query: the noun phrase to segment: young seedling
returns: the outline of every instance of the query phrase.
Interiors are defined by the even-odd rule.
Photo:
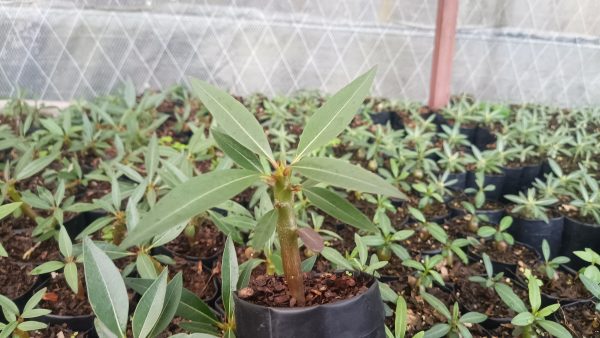
[[[569,258],[564,256],[560,256],[550,259],[550,246],[545,238],[542,243],[542,250],[544,261],[544,263],[539,266],[540,271],[539,272],[543,274],[545,273],[549,280],[554,280],[558,278],[558,274],[556,274],[556,270],[562,265],[571,262]]]
[[[300,137],[299,144],[292,161],[276,161],[263,129],[253,115],[243,105],[226,93],[202,81],[192,80],[192,90],[209,110],[224,133],[222,142],[216,141],[225,154],[244,169],[224,169],[194,177],[165,195],[139,222],[144,225],[135,227],[121,244],[122,249],[146,240],[168,229],[174,224],[182,222],[231,198],[256,182],[263,181],[269,185],[273,193],[273,204],[277,214],[276,231],[281,249],[284,272],[290,294],[299,306],[305,305],[304,286],[298,242],[300,236],[305,246],[318,253],[323,247],[323,239],[310,228],[298,228],[294,206],[295,195],[303,189],[301,181],[293,174],[297,173],[310,180],[361,192],[376,193],[404,199],[402,193],[375,174],[342,160],[328,158],[310,157],[311,153],[321,147],[344,130],[363,101],[373,80],[375,70],[371,70],[333,96],[311,116]],[[331,209],[331,203],[326,199],[313,204],[326,211]],[[270,163],[272,170],[265,170],[259,158]]]
[[[596,304],[595,307],[597,312],[600,312],[600,300],[600,286],[598,282],[596,282],[589,278],[584,275],[580,275],[579,277],[582,282],[586,288],[592,295],[596,300]]]
[[[395,315],[394,326],[394,332],[392,333],[390,329],[386,325],[386,338],[405,338],[408,324],[408,310],[406,301],[400,294],[396,301]],[[422,338],[425,336],[425,332],[421,331],[412,336],[412,338]]]
[[[442,277],[439,272],[434,269],[443,261],[444,257],[440,255],[436,255],[432,257],[426,256],[423,262],[421,262],[411,259],[402,262],[403,265],[412,268],[416,270],[416,278],[410,275],[408,280],[410,285],[419,289],[426,289],[432,287],[434,281],[441,285],[445,285]]]
[[[434,237],[437,240],[442,243],[447,239],[447,235],[442,227],[438,224],[434,222],[428,222],[425,217],[423,213],[419,210],[413,207],[409,207],[409,213],[413,219],[417,221],[420,229],[418,235],[421,240],[426,240],[430,238],[430,236]]]
[[[75,256],[71,240],[64,226],[61,226],[58,235],[59,250],[63,259],[62,261],[48,261],[38,266],[31,271],[31,275],[37,275],[44,274],[63,269],[64,278],[71,290],[81,298],[84,298],[85,296],[81,281],[78,275],[77,263],[80,263],[81,259]]]
[[[421,297],[439,313],[445,317],[448,323],[438,323],[425,332],[425,337],[437,338],[442,337],[470,337],[472,336],[469,329],[473,324],[477,324],[483,322],[487,319],[486,315],[476,312],[469,312],[461,316],[458,302],[455,302],[451,309],[447,308],[444,303],[434,296],[425,292],[421,292]]]
[[[506,285],[502,283],[502,281],[504,276],[504,272],[500,272],[494,275],[493,266],[491,261],[489,257],[486,253],[483,253],[482,256],[483,261],[486,272],[486,277],[480,276],[470,276],[469,281],[477,283],[486,288],[494,288],[495,290],[502,285]]]
[[[519,195],[505,195],[505,198],[516,204],[515,205],[512,210],[512,214],[518,215],[526,219],[533,220],[542,220],[548,223],[549,221],[548,214],[549,208],[557,203],[558,199],[552,197],[540,198],[536,197],[536,190],[532,188],[529,188],[526,195],[519,191]]]
[[[570,204],[577,208],[578,214],[582,219],[592,219],[596,224],[600,224],[600,190],[596,181],[588,175],[584,175],[585,181],[590,190],[588,190],[581,182],[574,195],[575,197]]]
[[[514,244],[514,239],[512,235],[507,232],[508,228],[512,225],[513,220],[511,216],[504,216],[501,220],[497,227],[487,226],[480,227],[477,233],[480,237],[484,238],[488,238],[493,236],[495,243],[496,250],[500,252],[506,252],[507,249]]]
[[[0,337],[10,337],[27,338],[31,337],[30,332],[43,329],[47,327],[46,324],[38,321],[30,320],[49,314],[52,310],[37,308],[37,306],[42,299],[46,291],[45,287],[34,294],[27,302],[21,312],[16,304],[5,296],[0,295],[0,305],[7,323],[0,322]]]
[[[558,303],[541,308],[540,282],[530,271],[526,271],[526,276],[528,276],[529,309],[523,302],[510,288],[499,291],[500,298],[504,301],[507,306],[518,314],[510,321],[514,326],[513,335],[525,338],[533,338],[538,336],[538,331],[542,330],[558,338],[572,338],[571,334],[561,325],[546,318],[559,309],[560,305]]]
[[[600,269],[597,267],[600,266],[600,255],[590,248],[586,248],[582,251],[575,251],[574,254],[581,259],[590,264],[586,267],[584,267],[579,271],[580,275],[583,275],[595,282],[600,284]]]
[[[410,255],[408,252],[400,243],[409,238],[414,234],[414,230],[410,230],[406,229],[402,230],[397,230],[393,228],[387,215],[383,214],[379,221],[377,223],[379,230],[375,235],[368,235],[363,238],[365,244],[371,247],[375,247],[378,259],[384,261],[389,261],[394,253],[401,260],[410,259]]]

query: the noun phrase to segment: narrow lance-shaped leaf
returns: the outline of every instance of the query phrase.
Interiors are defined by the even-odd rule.
[[[154,327],[153,331],[150,333],[149,337],[157,336],[160,332],[164,331],[169,325],[175,314],[180,303],[183,285],[182,275],[180,271],[168,284],[166,290],[165,297],[165,301],[160,314],[159,319]]]
[[[341,133],[345,129],[368,94],[374,78],[376,69],[373,68],[366,73],[360,76],[327,100],[327,102],[316,111],[310,119],[305,127],[300,139],[294,162],[296,162],[314,150],[324,145]]]
[[[12,213],[21,206],[22,202],[13,202],[15,203],[10,203],[0,206],[0,219],[2,219]]]
[[[135,310],[132,322],[132,326],[134,337],[139,338],[145,338],[150,334],[160,317],[165,299],[168,269],[164,269],[163,271],[142,296]]]
[[[40,158],[27,163],[22,170],[18,171],[15,178],[18,181],[24,180],[33,176],[45,168],[57,158],[60,152],[54,152],[44,157]]]
[[[405,336],[407,323],[408,323],[407,309],[407,305],[405,299],[400,295],[397,300],[396,306],[395,329],[395,338],[404,338]]]
[[[226,241],[223,253],[222,264],[222,297],[225,314],[229,319],[233,313],[233,302],[232,293],[236,291],[239,275],[239,270],[235,248],[231,237],[228,237]]]
[[[293,168],[302,175],[310,179],[347,189],[362,192],[384,195],[403,199],[407,197],[396,188],[379,176],[360,167],[343,160],[331,158],[311,157],[313,158],[305,158],[293,165]]]
[[[237,100],[227,93],[203,81],[191,78],[190,81],[193,93],[200,99],[214,117],[218,124],[230,135],[235,135],[237,141],[256,153],[261,154],[273,162],[274,158],[266,136],[261,126],[253,115]]]
[[[93,243],[89,238],[85,238],[83,243],[84,265],[88,299],[97,318],[112,332],[120,337],[124,337],[128,318],[129,302],[125,285],[118,270],[108,256]]]
[[[303,192],[310,202],[323,211],[342,222],[353,226],[361,230],[365,230],[371,232],[376,232],[377,228],[365,215],[345,199],[341,197],[337,194],[325,188],[317,187],[310,187],[302,189]]]
[[[228,135],[220,131],[213,129],[212,134],[219,148],[237,164],[245,169],[260,172],[262,172],[262,167],[259,159],[257,155]]]
[[[321,252],[324,247],[324,241],[322,237],[313,229],[309,227],[298,228],[297,232],[299,236],[302,240],[305,246],[309,249],[314,252]]]
[[[158,142],[156,134],[153,134],[149,142],[147,151],[145,154],[145,168],[147,173],[147,177],[153,179],[156,171],[158,167],[159,159],[158,146]]]
[[[139,225],[131,231],[120,246],[123,249],[143,242],[198,214],[231,198],[248,187],[260,177],[257,173],[242,169],[229,169],[212,172],[192,178],[172,190],[166,195],[146,214],[141,219]]]
[[[252,238],[252,246],[257,249],[262,250],[266,244],[273,235],[276,227],[278,214],[277,209],[273,209],[263,215],[258,221],[254,231],[254,234]]]

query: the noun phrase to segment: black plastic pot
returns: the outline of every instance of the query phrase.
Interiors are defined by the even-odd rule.
[[[49,325],[66,325],[67,328],[72,331],[83,332],[91,331],[94,327],[94,323],[95,315],[91,314],[90,315],[76,316],[62,316],[58,315],[48,314],[35,319],[40,321]]]
[[[374,125],[375,124],[386,125],[390,120],[392,114],[395,114],[392,112],[388,111],[384,111],[382,112],[372,113],[368,113]]]
[[[548,223],[542,220],[531,220],[513,216],[514,220],[513,225],[509,228],[509,232],[513,235],[516,240],[529,245],[533,247],[537,252],[541,253],[543,240],[547,239],[551,252],[551,258],[559,254],[561,245],[563,232],[564,216],[550,218]]]
[[[209,268],[212,267],[215,262],[219,257],[222,253],[222,250],[208,257],[199,257],[195,256],[183,255],[177,253],[163,246],[162,246],[151,249],[153,254],[159,254],[166,255],[170,257],[174,257],[176,256],[184,258],[188,261],[195,262],[201,261],[204,266]]]
[[[390,124],[393,130],[399,130],[404,128],[404,122],[402,118],[398,113],[399,112],[391,112],[390,115]]]
[[[479,127],[476,129],[474,143],[478,148],[478,149],[483,150],[487,148],[487,145],[492,144],[496,141],[496,137],[488,128],[484,127]]]
[[[509,264],[497,261],[490,257],[491,262],[495,273],[504,272],[508,273],[511,276],[516,276],[517,264]],[[470,248],[468,250],[468,256],[470,260],[470,263],[482,261],[482,256],[475,252]],[[537,256],[537,261],[541,260],[541,256],[539,252],[535,250],[532,246],[521,242],[515,241],[514,245],[521,245],[528,248],[534,252]]]
[[[463,172],[459,173],[450,173],[448,176],[448,180],[451,180],[456,179],[456,183],[452,184],[454,185],[449,186],[449,189],[456,191],[462,191],[465,189],[466,185],[467,178],[467,174],[466,172]]]
[[[477,128],[475,127],[465,127],[461,126],[460,128],[459,126],[460,133],[463,134],[473,145],[475,142],[475,136]]]
[[[79,213],[64,223],[65,228],[68,234],[71,239],[75,239],[90,223],[88,223],[88,219],[85,213]]]
[[[502,194],[504,188],[505,176],[504,174],[492,175],[485,174],[484,177],[484,186],[491,185],[495,187],[495,189],[491,191],[486,191],[485,194],[487,200],[495,201],[499,200]],[[475,180],[475,172],[468,172],[466,184],[467,188],[477,188]]]
[[[364,293],[353,298],[328,304],[297,308],[276,308],[257,305],[241,299],[234,293],[236,325],[236,337],[243,338],[285,337],[290,338],[329,338],[333,337],[356,338],[386,338],[384,325],[385,315],[377,281],[371,276],[360,273],[355,274],[361,278],[366,278],[370,280],[369,289]]]
[[[19,309],[23,309],[23,308],[32,295],[38,290],[47,285],[49,278],[48,274],[37,275],[34,282],[30,288],[26,291],[17,297],[11,300],[16,304]],[[3,317],[0,312],[0,317]]]
[[[583,250],[589,248],[597,252],[600,252],[600,225],[596,224],[587,224],[566,216],[564,220],[564,224],[562,238],[562,244],[560,254],[568,257],[572,260],[568,264],[568,266],[576,270],[588,264],[585,262],[573,254],[574,251]]]
[[[533,183],[534,183],[536,178],[538,178],[541,168],[541,164],[536,164],[534,165],[528,165],[523,167],[522,170],[521,176],[519,182],[520,188],[521,190],[525,190],[530,187],[531,187]]]
[[[523,167],[502,167],[505,176],[505,180],[502,191],[502,196],[509,194],[513,195],[518,193],[521,187],[520,184]]]

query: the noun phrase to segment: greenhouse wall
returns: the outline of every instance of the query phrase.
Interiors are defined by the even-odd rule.
[[[15,96],[22,88],[30,98],[49,100],[68,100],[111,93],[130,77],[138,88],[163,88],[186,81],[188,76],[201,77],[239,94],[263,92],[269,95],[288,94],[300,89],[316,88],[330,93],[373,65],[379,65],[374,94],[395,98],[425,101],[428,93],[437,0],[348,0],[340,1],[298,0],[114,1],[0,1],[0,97]],[[600,1],[594,0],[496,0],[492,1],[464,0],[460,2],[459,20],[452,86],[452,93],[470,93],[481,99],[516,102],[530,101],[573,106],[600,104]]]

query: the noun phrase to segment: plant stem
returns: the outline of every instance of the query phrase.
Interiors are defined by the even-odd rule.
[[[34,222],[36,222],[37,214],[27,203],[23,202],[20,193],[15,189],[14,185],[10,185],[8,189],[7,193],[10,199],[14,202],[22,202],[22,203],[20,207],[24,215],[25,215]]]
[[[301,263],[300,254],[298,246],[298,240],[296,220],[293,204],[294,200],[294,194],[291,188],[290,176],[291,176],[289,169],[278,169],[275,175],[274,193],[275,205],[278,211],[277,232],[281,248],[283,266],[285,277],[287,281],[291,296],[295,299],[298,306],[304,306],[305,302],[303,277],[301,269]]]

